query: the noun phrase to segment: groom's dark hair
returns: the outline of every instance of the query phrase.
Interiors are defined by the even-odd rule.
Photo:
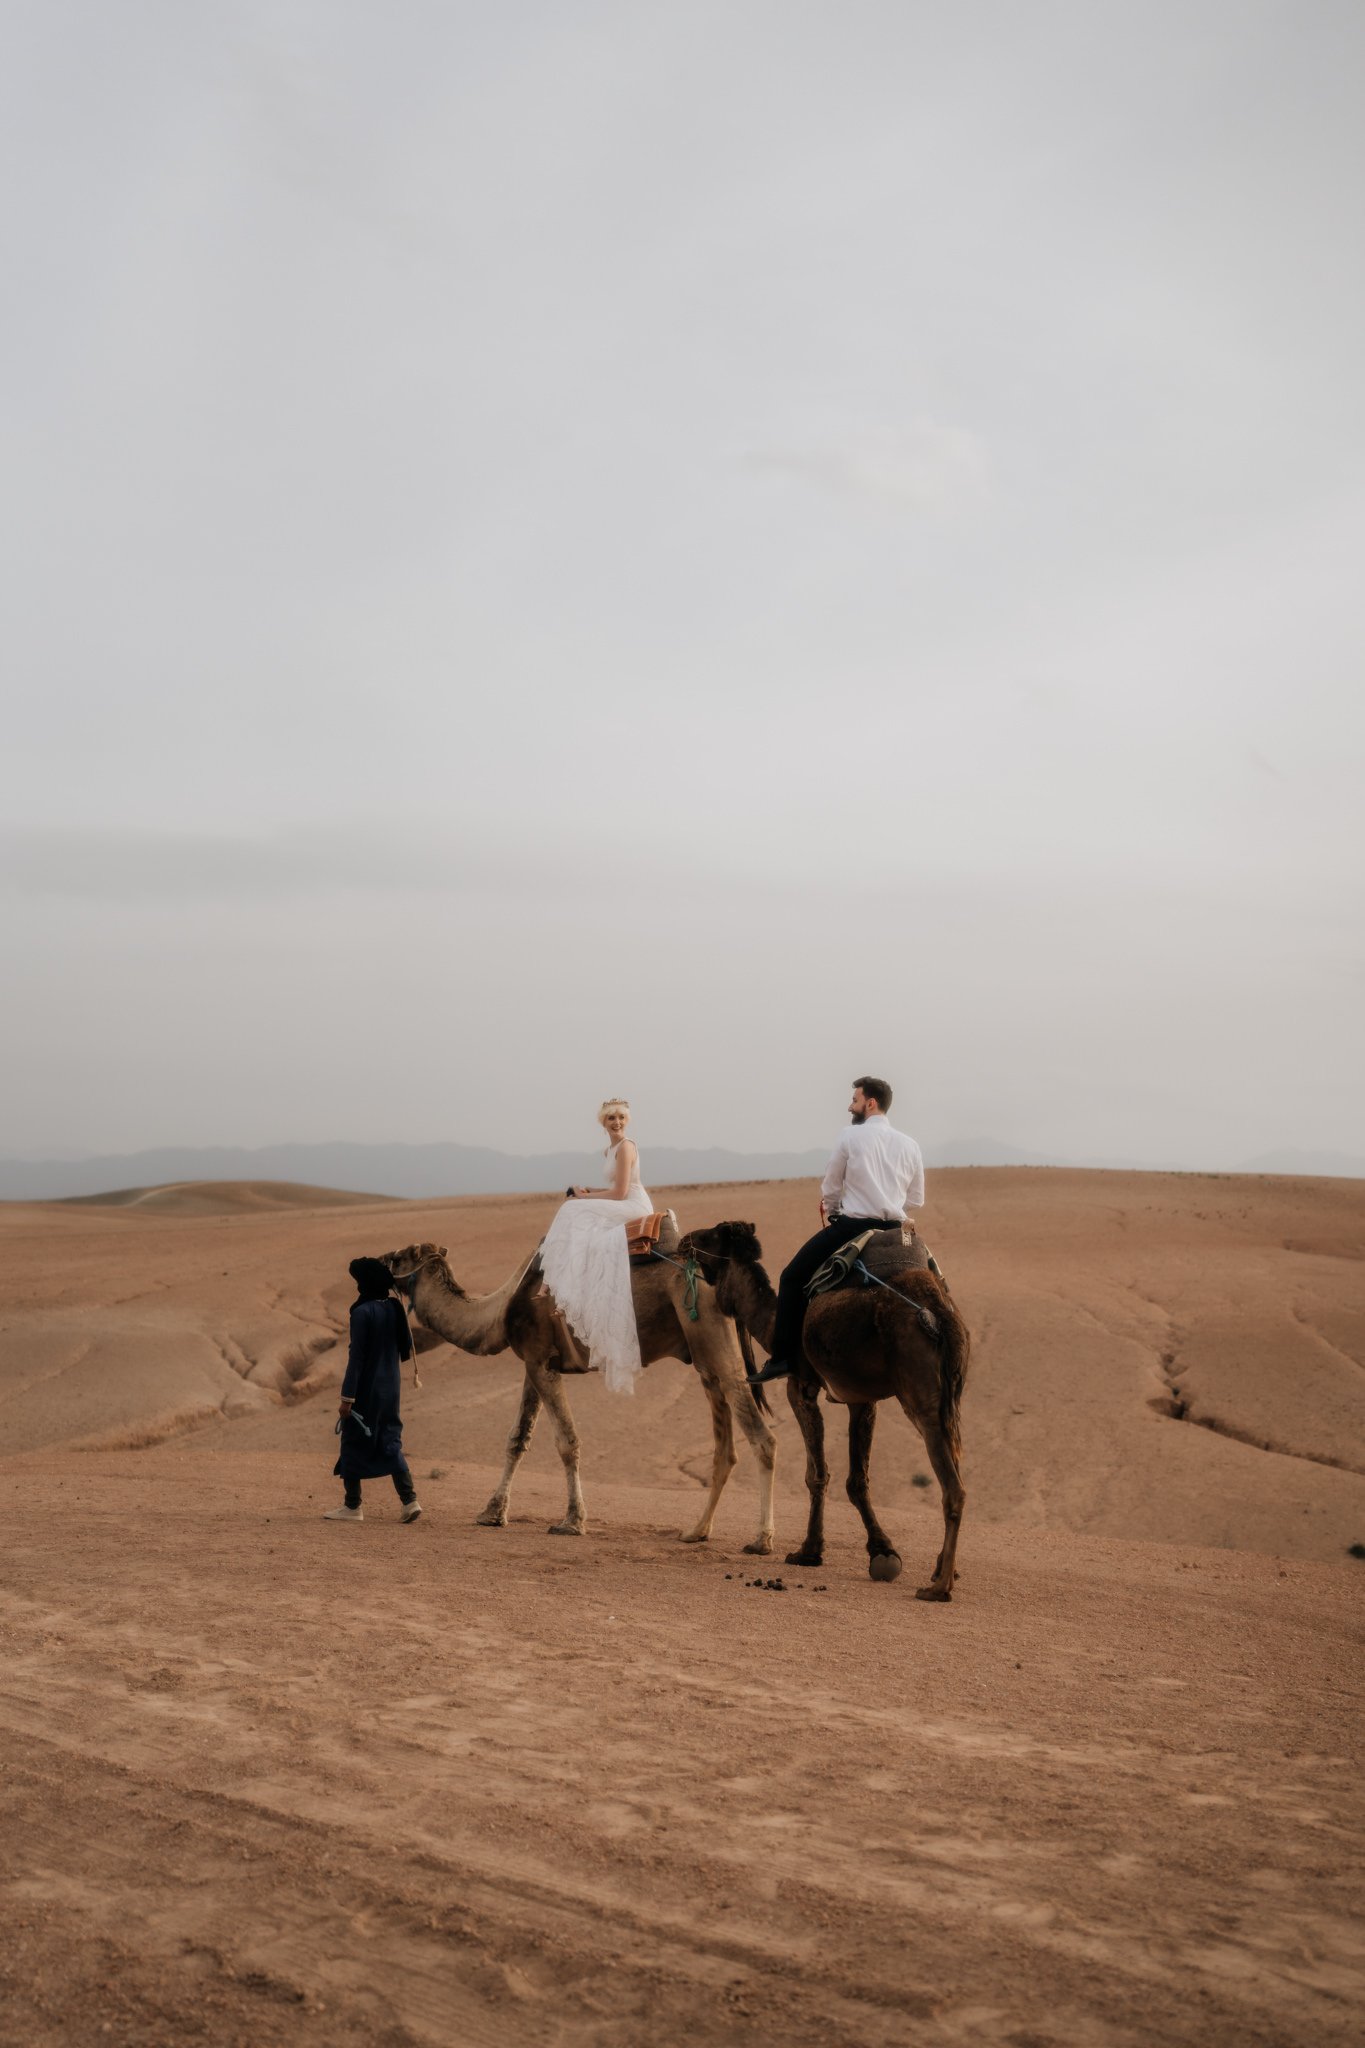
[[[869,1075],[856,1078],[852,1086],[862,1091],[865,1097],[876,1102],[882,1113],[888,1112],[892,1101],[892,1089],[886,1081]]]

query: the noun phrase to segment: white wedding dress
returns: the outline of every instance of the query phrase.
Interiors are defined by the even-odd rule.
[[[626,1226],[653,1213],[652,1199],[640,1183],[637,1151],[624,1199],[582,1198],[566,1199],[554,1218],[540,1250],[544,1281],[577,1338],[589,1349],[593,1366],[601,1370],[609,1391],[632,1394],[642,1365],[632,1294]],[[608,1180],[614,1179],[619,1140],[606,1153]]]

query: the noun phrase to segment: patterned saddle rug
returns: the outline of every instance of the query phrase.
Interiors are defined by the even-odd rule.
[[[651,1258],[656,1250],[666,1254],[676,1253],[680,1240],[680,1234],[675,1213],[671,1211],[653,1213],[644,1219],[638,1219],[626,1225],[629,1257],[633,1260],[646,1261]]]

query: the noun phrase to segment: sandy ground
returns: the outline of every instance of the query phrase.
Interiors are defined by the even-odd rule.
[[[1365,1533],[1365,1188],[1356,1183],[1008,1172],[939,1174],[925,1225],[976,1337],[964,1409],[969,1500],[956,1599],[940,1609],[909,1597],[938,1543],[938,1507],[909,1425],[887,1415],[874,1453],[874,1492],[908,1564],[896,1585],[870,1583],[853,1510],[837,1504],[820,1572],[782,1567],[805,1516],[792,1428],[779,1420],[778,1558],[746,1558],[757,1494],[745,1452],[706,1549],[678,1545],[709,1459],[706,1410],[689,1367],[653,1366],[633,1403],[574,1382],[591,1531],[582,1542],[546,1536],[564,1495],[552,1443],[536,1438],[503,1531],[474,1528],[515,1409],[516,1363],[431,1352],[406,1427],[426,1514],[404,1529],[388,1483],[370,1483],[363,1526],[325,1525],[347,1256],[435,1236],[473,1288],[500,1280],[544,1226],[549,1200],[326,1206],[234,1188],[131,1203],[0,1208],[0,1385],[6,1542],[0,1569],[0,2039],[26,2043],[952,2043],[1346,2042],[1362,2030],[1360,1621]],[[755,1219],[775,1270],[811,1224],[810,1187],[679,1191],[683,1223]]]

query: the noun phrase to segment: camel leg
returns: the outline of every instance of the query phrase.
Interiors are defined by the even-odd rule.
[[[586,1529],[586,1514],[579,1474],[579,1439],[559,1373],[547,1370],[542,1373],[542,1398],[553,1429],[557,1449],[564,1467],[568,1485],[567,1507],[564,1517],[558,1522],[549,1526],[547,1533],[582,1537]]]
[[[928,1601],[947,1601],[951,1599],[955,1575],[955,1555],[965,1500],[958,1461],[959,1453],[942,1429],[935,1424],[926,1425],[909,1404],[903,1401],[907,1413],[922,1432],[928,1456],[941,1488],[945,1528],[944,1541],[929,1585],[917,1589],[916,1598]]]
[[[870,1575],[879,1580],[898,1577],[901,1565],[900,1557],[879,1522],[871,1503],[869,1477],[870,1455],[876,1420],[875,1402],[850,1403],[849,1416],[849,1471],[846,1492],[862,1518],[866,1530]]]
[[[756,1538],[744,1547],[745,1554],[768,1555],[773,1550],[776,1435],[757,1405],[746,1381],[736,1379],[725,1384],[729,1407],[751,1447],[758,1463],[760,1500],[760,1526]]]
[[[476,1525],[500,1527],[506,1524],[511,1486],[518,1466],[529,1445],[542,1403],[541,1395],[533,1381],[528,1367],[524,1383],[518,1416],[507,1441],[505,1464],[498,1485],[486,1506],[476,1518]]]
[[[802,1548],[786,1555],[786,1563],[814,1567],[823,1563],[825,1503],[829,1480],[829,1471],[824,1449],[824,1419],[818,1403],[818,1395],[806,1391],[797,1377],[793,1375],[786,1379],[788,1400],[800,1429],[806,1450],[806,1480],[809,1498],[808,1528]]]
[[[711,1407],[713,1426],[713,1471],[710,1493],[701,1517],[693,1529],[682,1534],[681,1541],[688,1543],[700,1543],[709,1539],[719,1498],[737,1460],[730,1407],[719,1379],[710,1368],[698,1364],[697,1368]]]

